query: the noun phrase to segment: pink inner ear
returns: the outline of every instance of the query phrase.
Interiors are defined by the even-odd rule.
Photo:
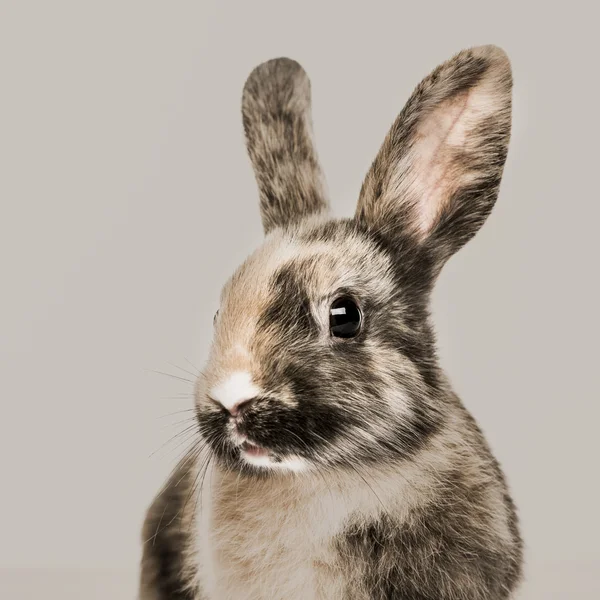
[[[469,167],[469,162],[461,160],[462,155],[485,150],[485,143],[474,130],[475,126],[500,109],[502,100],[495,92],[492,78],[482,81],[477,86],[459,94],[435,106],[423,119],[418,128],[411,151],[406,158],[397,165],[395,171],[397,182],[415,209],[416,225],[420,233],[424,236],[431,230],[440,214],[456,190],[474,181],[482,174]]]
[[[457,183],[452,176],[452,155],[451,148],[463,147],[466,139],[465,114],[468,110],[471,93],[467,91],[436,108],[418,130],[416,143],[417,153],[414,157],[413,168],[421,173],[419,184],[422,188],[417,207],[419,229],[423,234],[429,231],[453,191],[453,183]]]

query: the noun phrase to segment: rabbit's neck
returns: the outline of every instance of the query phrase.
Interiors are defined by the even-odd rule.
[[[334,476],[288,476],[262,480],[243,478],[234,473],[215,468],[211,476],[207,475],[197,516],[199,579],[210,597],[263,597],[260,592],[267,585],[278,593],[269,597],[289,599],[319,597],[315,590],[323,585],[330,589],[338,585],[335,573],[338,557],[333,540],[352,522],[373,520],[388,510],[399,520],[416,504],[423,502],[431,483],[423,472],[417,476],[407,464],[406,473],[398,474],[398,470],[362,470]],[[262,573],[270,582],[257,581],[253,573]],[[327,597],[343,597],[341,590],[339,595],[328,593]],[[247,590],[254,585],[259,586],[255,591]]]

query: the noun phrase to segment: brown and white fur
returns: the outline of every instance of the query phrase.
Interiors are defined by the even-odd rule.
[[[278,58],[256,67],[245,85],[242,105],[244,129],[259,188],[265,241],[234,274],[223,290],[209,360],[195,388],[198,441],[152,504],[144,528],[140,600],[499,600],[512,598],[521,577],[522,549],[516,514],[502,473],[476,423],[457,398],[438,365],[428,309],[429,295],[443,263],[475,234],[490,213],[497,196],[510,135],[512,81],[509,60],[499,48],[488,46],[463,51],[433,71],[416,89],[392,127],[363,184],[354,218],[330,219],[324,181],[312,140],[309,81],[299,64]],[[332,323],[332,302],[347,298],[360,314],[351,336],[336,336]]]

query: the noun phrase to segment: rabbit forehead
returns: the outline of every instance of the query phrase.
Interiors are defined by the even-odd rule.
[[[380,297],[390,294],[394,287],[393,267],[389,257],[376,246],[367,236],[343,223],[331,222],[321,227],[300,228],[290,232],[278,231],[270,235],[265,241],[239,268],[225,287],[222,300],[224,309],[229,311],[259,314],[277,296],[283,293],[277,284],[278,278],[284,272],[293,274],[306,295],[313,303],[341,290]]]

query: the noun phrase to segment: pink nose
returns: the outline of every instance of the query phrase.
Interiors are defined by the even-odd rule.
[[[239,415],[251,405],[255,402],[255,398],[251,398],[249,399],[240,401],[234,404],[229,407],[225,407],[231,415],[235,417]]]
[[[232,417],[236,417],[241,415],[249,406],[255,402],[255,398],[245,400],[226,406],[214,398],[209,395],[209,400],[219,407],[225,409]]]

